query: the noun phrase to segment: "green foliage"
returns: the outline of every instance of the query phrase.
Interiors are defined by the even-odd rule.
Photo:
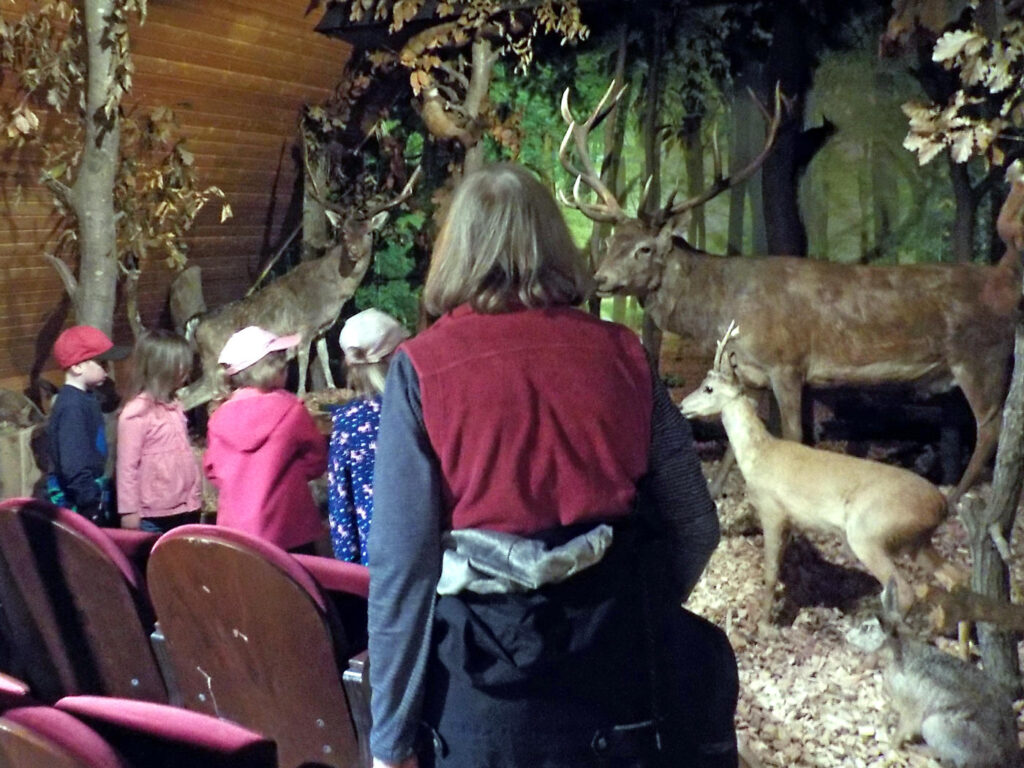
[[[934,165],[920,167],[912,154],[900,147],[907,126],[899,111],[908,94],[918,94],[921,84],[897,61],[879,58],[871,47],[872,38],[868,37],[863,46],[855,50],[825,53],[815,72],[814,84],[808,98],[808,122],[813,125],[826,119],[834,124],[835,133],[810,165],[801,192],[804,203],[818,205],[828,220],[825,234],[809,227],[809,252],[816,257],[851,263],[870,255],[872,263],[889,264],[925,263],[952,259],[949,236],[955,214],[947,169]],[[884,228],[875,220],[880,214],[888,217]],[[881,229],[882,242],[874,242]]]
[[[664,69],[676,75],[664,78],[662,94],[662,118],[667,150],[677,148],[685,135],[706,117],[721,110],[723,92],[727,92],[730,83],[729,62],[724,47],[724,28],[727,16],[725,8],[712,8],[686,12],[675,26],[665,58]]]
[[[413,286],[410,278],[417,265],[417,257],[421,256],[420,235],[427,221],[426,215],[421,211],[412,211],[394,217],[384,228],[380,235],[369,276],[355,293],[355,303],[358,310],[375,307],[396,317],[411,331],[415,329],[418,317],[419,288]]]

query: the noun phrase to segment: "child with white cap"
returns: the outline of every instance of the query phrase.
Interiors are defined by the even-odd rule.
[[[366,545],[373,509],[372,478],[384,383],[392,353],[409,334],[395,318],[379,310],[371,308],[354,315],[345,323],[340,334],[339,343],[345,355],[348,387],[354,391],[356,398],[345,405],[333,408],[333,428],[330,442],[328,468],[328,509],[332,547],[336,558],[366,565],[368,561]]]
[[[307,484],[326,470],[326,444],[301,399],[284,389],[287,370],[287,351],[299,344],[299,334],[280,336],[253,325],[236,332],[225,345],[218,359],[233,394],[209,418],[207,433],[208,445],[204,458],[205,474],[219,490],[217,524],[254,534],[290,551],[313,554],[316,542],[324,535],[319,511]]]

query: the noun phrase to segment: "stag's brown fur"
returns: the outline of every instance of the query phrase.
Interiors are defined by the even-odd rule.
[[[595,276],[599,292],[638,295],[658,328],[693,338],[709,351],[733,318],[744,332],[734,343],[738,375],[745,386],[771,389],[779,403],[784,438],[800,441],[802,385],[875,384],[886,382],[918,382],[934,391],[960,385],[977,422],[977,443],[967,468],[953,496],[954,500],[975,482],[996,447],[1002,406],[1008,386],[1015,320],[1021,293],[1020,256],[1012,247],[997,265],[947,264],[892,266],[847,265],[792,257],[717,257],[691,248],[680,240],[653,233],[636,220],[619,225]]]

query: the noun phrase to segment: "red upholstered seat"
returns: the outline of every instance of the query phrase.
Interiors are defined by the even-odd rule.
[[[368,764],[368,752],[358,739],[341,678],[349,656],[362,648],[353,648],[329,600],[313,576],[296,558],[272,544],[235,530],[214,526],[188,524],[164,534],[153,548],[148,565],[148,587],[166,639],[169,659],[187,708],[232,720],[276,740],[280,768],[294,768],[306,764],[344,768]],[[337,584],[347,584],[359,572],[320,563],[320,573],[333,572]]]
[[[0,673],[0,711],[17,706],[24,706],[33,703],[30,689],[27,683],[11,675],[4,673]]]
[[[274,743],[260,734],[231,722],[177,707],[142,701],[95,696],[72,696],[59,700],[55,707],[85,722],[106,738],[132,763],[150,768],[276,768],[276,749]]]
[[[50,707],[30,706],[7,710],[0,718],[0,763],[7,768],[132,768],[109,743],[92,729],[71,715]]]
[[[68,694],[93,693],[166,702],[167,691],[149,641],[154,619],[141,575],[119,546],[102,530],[80,515],[34,499],[13,499],[0,503],[0,603],[3,609],[1,628],[11,654],[11,670],[26,681],[39,699],[49,702]]]

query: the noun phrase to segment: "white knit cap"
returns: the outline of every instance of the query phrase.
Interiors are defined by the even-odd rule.
[[[346,321],[339,335],[339,342],[348,363],[377,363],[389,355],[409,335],[405,328],[394,318],[386,313],[371,307],[353,316]]]

